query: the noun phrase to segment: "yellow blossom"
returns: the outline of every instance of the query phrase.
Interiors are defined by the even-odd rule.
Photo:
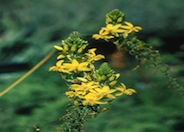
[[[102,27],[100,31],[99,30],[99,34],[95,34],[94,33],[93,38],[98,39],[102,39],[107,40],[115,37],[119,37],[119,33],[122,33],[126,31],[122,29],[121,28],[122,25],[120,24],[115,25],[111,24],[107,24],[106,27]]]
[[[131,94],[135,93],[137,92],[133,89],[129,89],[131,88],[127,89],[123,92],[127,95],[133,95]]]
[[[104,96],[100,96],[94,93],[88,93],[84,98],[83,103],[82,101],[83,105],[87,106],[85,105],[89,105],[93,106],[99,104],[105,104],[109,103],[105,101],[100,101],[103,97]]]
[[[107,34],[111,34],[117,37],[120,35],[117,33],[122,33],[125,31],[120,28],[122,25],[120,24],[115,25],[111,24],[107,24],[107,26],[101,29],[103,30],[101,31],[105,31],[102,33]]]
[[[68,91],[64,93],[66,94],[64,95],[66,95],[70,98],[72,98],[76,96],[76,92],[72,91]]]
[[[66,95],[70,98],[79,97],[79,98],[83,98],[86,94],[86,92],[84,91],[77,91],[79,92],[73,91],[69,91],[65,92],[65,94]]]
[[[94,89],[98,87],[99,87],[99,83],[97,82],[92,81],[90,82],[86,82],[88,83],[82,82],[82,84],[73,84],[70,86],[72,90],[77,91],[82,91],[80,90],[85,91],[89,91],[90,89]]]
[[[134,26],[132,23],[128,22],[125,21],[125,24],[127,25],[121,25],[121,28],[125,30],[123,34],[124,34],[124,37],[127,37],[129,33],[136,32],[140,31],[141,30],[143,29],[139,26]]]
[[[111,35],[108,36],[108,33],[107,35],[103,35],[99,33],[100,34],[94,34],[92,37],[97,40],[99,39],[103,39],[107,41],[109,41],[107,40],[115,37]]]
[[[70,71],[66,70],[63,66],[63,64],[64,60],[59,60],[58,62],[57,60],[56,66],[53,66],[49,68],[49,71],[55,71],[64,73],[68,73],[69,75]]]
[[[89,63],[88,62],[84,62],[80,63],[76,60],[74,59],[73,58],[72,63],[64,63],[63,66],[66,70],[70,72],[73,71],[79,72],[84,71],[89,71],[92,69],[88,67]]]
[[[75,96],[79,97],[80,98],[84,98],[84,97],[88,92],[89,94],[89,90],[98,88],[99,87],[99,83],[97,82],[92,81],[90,82],[82,82],[82,84],[73,84],[70,86],[71,90],[73,90],[75,92]],[[72,92],[71,94],[73,94]]]
[[[96,55],[95,50],[96,52],[96,48],[91,48],[93,49],[88,50],[88,54],[87,52],[86,55],[88,58],[87,62],[88,60],[88,62],[97,61],[101,59],[106,58],[104,56],[100,54],[98,55]]]
[[[114,98],[116,97],[111,94],[113,93],[117,90],[112,89],[111,90],[109,86],[105,86],[101,88],[98,88],[90,90],[90,92],[98,95],[99,96],[110,98]]]
[[[118,73],[114,75],[111,75],[108,80],[111,81],[117,80],[119,78],[120,74]],[[115,84],[116,84],[116,83],[115,82]]]
[[[133,89],[126,89],[126,86],[122,83],[121,82],[121,86],[117,87],[116,90],[120,92],[118,93],[116,93],[115,96],[120,96],[124,94],[128,95],[132,95],[132,94],[137,92]]]

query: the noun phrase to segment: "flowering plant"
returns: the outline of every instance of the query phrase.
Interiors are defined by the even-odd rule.
[[[79,32],[72,32],[68,38],[62,41],[60,45],[54,45],[55,49],[59,52],[57,59],[56,65],[50,67],[50,71],[55,71],[61,74],[62,78],[67,82],[68,89],[65,93],[68,97],[70,101],[70,107],[66,111],[66,115],[61,118],[63,122],[61,128],[63,130],[69,132],[80,132],[86,120],[94,117],[102,112],[108,110],[110,104],[113,100],[122,95],[131,95],[137,92],[131,88],[126,88],[123,82],[118,85],[118,79],[121,75],[109,67],[108,63],[105,62],[101,64],[99,68],[96,68],[95,62],[99,61],[105,58],[105,56],[101,54],[96,54],[96,48],[88,49],[87,51],[88,42],[80,38]],[[168,77],[172,85],[178,89],[182,87],[168,74],[168,68],[166,64],[161,60],[158,50],[153,50],[153,48],[137,38],[135,34],[136,33],[143,29],[139,26],[135,26],[131,23],[125,20],[124,13],[118,10],[119,9],[115,9],[110,12],[106,14],[106,21],[105,19],[106,26],[100,29],[99,33],[93,35],[92,37],[97,40],[100,39],[110,42],[116,45],[119,50],[128,51],[130,55],[133,55],[138,61],[143,63],[148,62],[152,64]]]
[[[55,49],[59,51],[58,59],[55,66],[50,67],[49,71],[55,71],[60,73],[63,79],[67,82],[69,89],[65,93],[70,100],[70,107],[67,111],[67,115],[62,118],[67,122],[62,124],[62,130],[69,131],[80,131],[85,121],[89,118],[91,118],[108,109],[108,104],[117,97],[124,94],[129,95],[135,93],[135,90],[130,88],[127,89],[125,85],[122,82],[118,87],[116,84],[120,74],[111,69],[107,63],[102,63],[98,70],[95,66],[95,62],[105,58],[104,55],[99,54],[95,54],[96,48],[88,49],[86,52],[86,47],[88,46],[88,42],[80,38],[79,33],[77,32],[72,32],[68,38],[62,41],[60,45],[54,45]]]
[[[70,132],[81,132],[84,125],[87,120],[94,117],[110,108],[110,103],[118,97],[124,95],[131,95],[137,92],[131,88],[126,88],[125,84],[123,83],[118,84],[118,80],[121,74],[115,72],[107,63],[103,63],[98,67],[94,64],[105,58],[105,56],[101,54],[96,54],[96,48],[88,48],[89,43],[81,38],[79,32],[72,32],[69,37],[64,40],[62,40],[60,44],[54,46],[56,50],[53,50],[48,54],[38,63],[36,65],[8,87],[0,93],[0,98],[12,89],[30,75],[37,69],[42,65],[58,50],[57,63],[48,70],[58,72],[61,76],[67,83],[68,89],[65,93],[69,100],[69,104],[66,111],[66,115],[59,119],[62,121],[60,130]],[[135,57],[141,64],[147,63],[146,64],[151,64],[160,71],[167,77],[168,81],[171,85],[168,86],[173,87],[180,91],[180,93],[183,93],[183,84],[178,83],[176,79],[172,78],[169,73],[169,67],[163,62],[161,58],[158,50],[154,50],[151,46],[142,41],[136,37],[136,33],[143,29],[139,26],[134,26],[131,22],[125,21],[125,17],[124,13],[116,9],[106,14],[106,18],[105,20],[106,26],[102,27],[98,33],[93,35],[92,37],[97,40],[100,39],[104,40],[116,45],[119,50],[127,51],[131,55]],[[37,132],[41,130],[35,125],[33,127]]]
[[[152,46],[144,42],[136,37],[135,33],[143,29],[139,26],[135,26],[131,23],[127,21],[125,21],[125,14],[119,10],[115,9],[110,12],[106,14],[106,21],[105,19],[106,27],[101,28],[98,34],[93,34],[93,38],[97,40],[100,39],[110,42],[116,45],[119,50],[126,51],[131,55],[135,57],[135,58],[140,64],[144,64],[152,66],[162,73],[167,79],[170,84],[169,88],[170,87],[173,87],[180,91],[180,93],[183,93],[183,86],[174,78],[170,75],[169,70],[169,66],[161,59],[159,51],[154,49]],[[139,66],[139,65],[135,68],[136,70]]]

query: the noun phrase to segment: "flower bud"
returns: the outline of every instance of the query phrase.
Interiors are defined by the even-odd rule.
[[[68,45],[64,44],[63,46],[65,46],[63,48],[66,53],[69,49]]]
[[[65,56],[61,54],[57,57],[57,59],[61,59],[65,58]]]
[[[109,77],[109,81],[113,81],[115,79],[115,75],[114,77],[113,75]]]
[[[77,81],[78,80],[82,82],[87,82],[89,80],[85,79],[87,78],[77,77]]]
[[[77,45],[73,45],[71,48],[71,51],[76,51],[77,47]]]
[[[122,17],[119,17],[117,20],[118,23],[121,23],[123,19]]]
[[[54,48],[60,51],[64,50],[63,49],[63,48],[57,45],[54,45]]]
[[[106,24],[108,24],[112,22],[112,19],[109,17],[107,17],[106,20]]]
[[[118,81],[113,81],[108,84],[111,86],[112,86],[116,84],[117,82]]]
[[[77,53],[81,53],[86,47],[88,45],[84,45],[82,46],[78,49]]]

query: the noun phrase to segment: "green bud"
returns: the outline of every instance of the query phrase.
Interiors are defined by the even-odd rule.
[[[100,78],[102,79],[100,80],[105,80],[106,78],[105,74],[104,76],[103,74]]]
[[[116,84],[117,82],[118,81],[113,81],[108,84],[111,86],[112,86]]]
[[[118,23],[121,23],[123,19],[122,17],[119,17],[117,20]]]
[[[113,20],[109,17],[106,17],[106,24],[113,22],[111,21]]]
[[[117,80],[120,76],[120,74],[118,73],[116,74],[115,75],[115,76]]]
[[[88,45],[84,45],[80,47],[77,51],[79,53],[83,52],[83,51],[87,46]]]
[[[124,17],[125,14],[119,10],[117,9],[115,9],[110,12],[106,14],[106,24],[115,23],[121,23],[123,21]]]
[[[71,48],[71,51],[76,51],[77,47],[77,45],[73,45]]]
[[[69,49],[68,45],[64,44],[63,47],[63,48],[66,53]]]
[[[113,75],[109,77],[109,81],[113,81],[115,79],[115,75],[114,77]]]

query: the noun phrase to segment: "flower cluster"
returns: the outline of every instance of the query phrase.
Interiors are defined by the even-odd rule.
[[[102,27],[98,34],[94,34],[93,37],[94,38],[98,40],[99,39],[103,39],[107,41],[110,39],[116,38],[119,37],[127,38],[129,34],[136,32],[138,32],[143,29],[139,26],[135,26],[131,23],[126,21],[124,21],[124,14],[118,10],[116,9],[113,10],[109,13],[106,15],[106,27]]]
[[[59,52],[59,54],[57,58],[58,60],[55,66],[50,67],[50,71],[55,71],[60,73],[64,79],[68,82],[69,88],[69,89],[65,94],[70,98],[74,105],[93,106],[104,104],[107,104],[118,96],[120,96],[124,94],[130,95],[136,91],[133,89],[126,89],[126,87],[122,82],[120,86],[115,86],[120,75],[120,74],[116,73],[109,67],[107,63],[104,63],[96,70],[94,63],[99,60],[103,59],[104,57],[103,55],[95,53],[96,49],[97,48],[94,48],[86,50],[87,45],[88,47],[88,42],[80,38],[78,33],[74,31],[67,39],[62,41],[60,45],[54,46]]]
[[[91,71],[94,69],[93,64],[94,62],[104,58],[104,56],[99,54],[100,55],[96,55],[95,50],[96,52],[96,48],[90,49],[87,53],[83,53],[87,46],[88,46],[88,42],[83,40],[80,38],[79,37],[79,33],[75,32],[74,32],[70,34],[70,35],[66,40],[62,40],[61,43],[61,45],[54,45],[55,49],[59,51],[59,54],[57,58],[58,61],[57,61],[55,66],[50,67],[49,71],[56,71],[62,74],[64,76],[62,77],[69,75],[79,75],[82,73],[86,72]]]
[[[66,95],[74,100],[75,104],[79,104],[82,103],[82,105],[87,106],[85,105],[95,106],[93,105],[107,104],[112,100],[116,98],[117,96],[121,96],[123,94],[132,95],[130,94],[135,93],[135,90],[133,89],[126,89],[126,86],[122,83],[120,86],[116,87],[115,85],[117,82],[118,77],[119,79],[120,74],[115,74],[115,72],[110,68],[109,67],[107,63],[103,63],[98,70],[95,70],[89,74],[92,76],[87,75],[82,78],[83,77],[77,77],[77,79],[81,82],[75,83],[70,85],[70,91],[66,92]]]
[[[57,61],[55,65],[50,67],[49,71],[55,71],[61,74],[62,78],[67,82],[68,90],[64,93],[70,100],[70,106],[67,110],[66,115],[62,117],[63,122],[61,128],[66,131],[74,131],[79,132],[87,119],[92,118],[102,112],[108,109],[111,101],[122,95],[131,95],[136,92],[133,88],[128,88],[121,82],[118,86],[118,81],[120,74],[111,69],[107,63],[102,63],[97,69],[95,62],[99,61],[105,58],[105,56],[101,54],[96,54],[96,48],[87,49],[88,42],[80,38],[79,32],[74,32],[66,39],[61,41],[59,45],[54,46],[58,52]],[[124,39],[128,37],[128,35],[134,32],[138,32],[141,28],[137,26],[133,26],[130,22],[125,22],[122,25],[124,14],[118,10],[114,10],[106,15],[106,27],[102,27],[98,34],[93,35],[93,38],[98,39],[103,39],[107,41],[116,38],[115,42],[119,38],[123,37]]]
[[[118,86],[118,81],[120,74],[111,69],[107,63],[102,63],[99,68],[96,68],[95,62],[99,61],[105,58],[105,56],[101,54],[96,54],[96,48],[88,49],[88,42],[80,38],[79,33],[73,31],[67,39],[61,41],[61,45],[54,45],[55,48],[59,53],[56,64],[48,69],[51,71],[55,71],[61,74],[62,78],[67,82],[69,89],[65,93],[70,100],[71,104],[65,116],[62,117],[62,123],[61,130],[73,132],[80,132],[86,120],[90,118],[94,117],[98,114],[108,109],[110,102],[122,95],[131,95],[136,92],[133,88],[128,88],[121,82]],[[109,41],[116,45],[119,49],[123,49],[124,51],[128,51],[130,55],[134,56],[139,62],[143,62],[149,60],[157,68],[162,70],[164,74],[168,76],[171,81],[171,84],[179,89],[181,87],[175,80],[171,78],[167,72],[167,68],[164,64],[160,58],[159,52],[157,50],[153,50],[151,46],[146,44],[142,41],[137,38],[134,33],[138,32],[143,29],[139,26],[135,26],[131,23],[124,20],[124,13],[117,9],[115,9],[110,12],[106,14],[106,18],[105,20],[106,26],[101,28],[98,34],[94,34],[93,37],[95,40],[102,39],[106,41]]]

